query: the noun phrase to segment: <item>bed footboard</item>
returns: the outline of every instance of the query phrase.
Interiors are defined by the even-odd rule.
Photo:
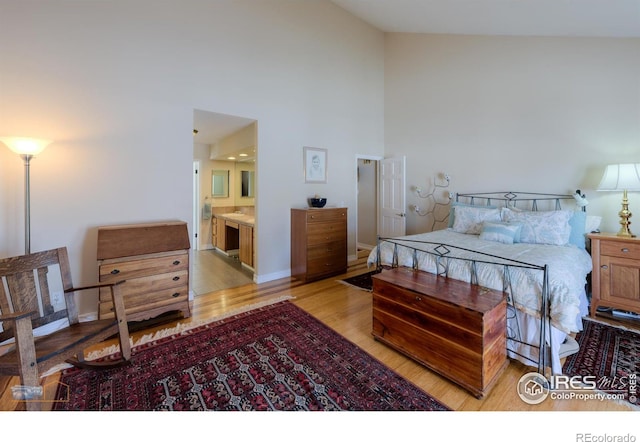
[[[552,340],[548,339],[551,327],[548,274],[548,266],[542,266],[461,248],[448,244],[393,238],[379,238],[376,253],[376,266],[378,270],[401,269],[428,274],[436,276],[443,281],[458,282],[466,286],[468,290],[490,290],[479,285],[478,280],[479,267],[485,265],[496,266],[501,270],[503,289],[497,291],[505,297],[506,341],[510,343],[507,354],[536,367],[538,372],[546,376],[552,369],[552,353],[558,349],[552,348]],[[512,273],[517,269],[524,269],[537,275],[541,283],[540,305],[536,315],[538,319],[539,338],[536,343],[523,340],[517,313],[518,309],[514,301],[514,290],[511,284]],[[468,270],[465,281],[450,276],[450,270],[455,262],[464,262]],[[384,265],[380,254],[382,242],[393,248],[392,259]],[[410,249],[413,257],[411,266],[405,260],[402,265],[399,263],[398,254],[399,249]],[[426,254],[430,256],[435,264],[431,270],[423,271],[424,263],[419,260]],[[450,290],[443,285],[441,290]],[[386,271],[377,275],[385,275]]]

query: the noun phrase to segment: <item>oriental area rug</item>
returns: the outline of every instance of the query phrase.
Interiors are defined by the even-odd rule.
[[[447,407],[411,383],[292,303],[282,301],[134,347],[130,365],[105,370],[67,369],[61,374],[54,410],[331,410],[421,410],[446,411]],[[117,358],[117,353],[107,357]]]
[[[599,391],[622,396],[621,401],[636,407],[640,404],[636,383],[636,378],[640,371],[640,333],[623,328],[615,327],[596,321],[583,318],[583,331],[577,334],[576,339],[580,347],[578,352],[568,357],[563,366],[563,373],[570,376],[593,376],[596,386]]]

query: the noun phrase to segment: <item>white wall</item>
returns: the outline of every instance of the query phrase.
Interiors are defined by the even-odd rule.
[[[407,155],[407,204],[425,205],[410,189],[413,185],[429,192],[437,175],[445,172],[451,176],[451,190],[460,192],[513,190],[561,193],[582,189],[590,199],[589,213],[604,216],[602,229],[617,232],[621,195],[595,192],[606,164],[620,162],[640,162],[640,39],[500,37],[401,34],[387,34],[385,38],[385,135],[386,155]],[[413,233],[425,230],[427,220],[408,210],[407,231]],[[631,194],[633,211],[640,215],[640,194]],[[640,234],[640,223],[636,223],[636,231]]]
[[[325,0],[219,0],[204,2],[196,0],[114,0],[109,2],[0,0],[0,134],[46,137],[56,141],[32,164],[32,251],[64,245],[69,247],[76,284],[90,283],[96,279],[96,227],[101,225],[175,219],[187,220],[192,228],[193,109],[243,116],[258,121],[257,270],[258,281],[289,275],[289,208],[305,204],[307,196],[321,192],[331,203],[343,201],[351,208],[350,221],[355,213],[355,190],[355,175],[354,160],[356,153],[383,155],[383,34]],[[0,151],[0,257],[23,252],[22,162],[4,146]],[[302,168],[302,146],[329,148],[329,184],[304,185]],[[349,250],[355,251],[354,222],[350,222]],[[96,309],[94,298],[79,305],[84,312]]]

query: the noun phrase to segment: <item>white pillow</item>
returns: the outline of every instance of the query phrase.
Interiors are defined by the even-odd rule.
[[[502,221],[509,222],[517,222],[522,224],[520,242],[526,243],[560,245],[564,245],[568,244],[571,231],[571,227],[569,221],[573,215],[573,211],[568,210],[546,211],[537,211],[517,212],[503,207],[502,212]]]
[[[601,216],[586,215],[585,233],[590,233],[598,230],[600,226],[602,218]]]
[[[454,208],[455,212],[455,216],[452,229],[456,232],[470,234],[480,234],[484,222],[500,222],[500,209],[496,208],[457,206]]]

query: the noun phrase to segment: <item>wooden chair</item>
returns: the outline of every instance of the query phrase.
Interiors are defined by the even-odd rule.
[[[28,386],[40,394],[40,375],[56,365],[65,362],[85,367],[96,367],[111,366],[128,361],[131,354],[129,335],[122,296],[119,289],[120,283],[104,284],[74,288],[66,248],[59,248],[0,260],[0,344],[14,337],[7,353],[0,352],[0,375],[20,376],[22,392],[28,391]],[[74,293],[104,286],[110,287],[116,317],[112,319],[79,322]],[[117,334],[119,336],[121,359],[104,363],[84,360],[84,349]],[[27,410],[40,410],[42,403],[38,397],[30,397],[28,392],[24,398]]]

